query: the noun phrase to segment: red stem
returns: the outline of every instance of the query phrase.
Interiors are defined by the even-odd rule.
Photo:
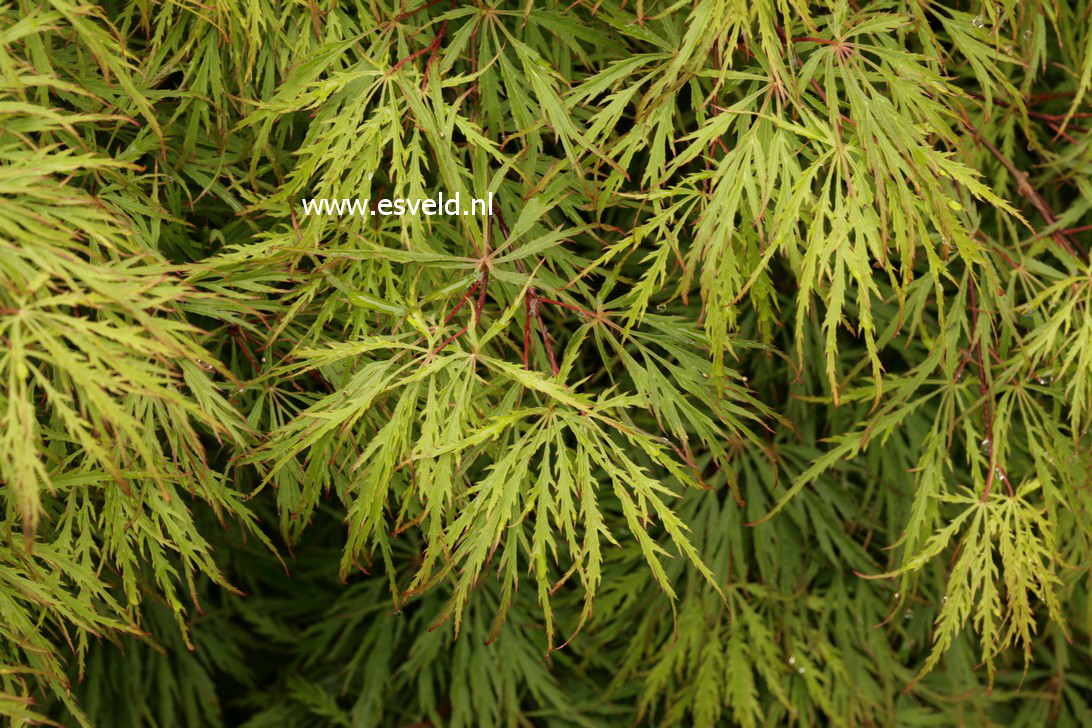
[[[985,347],[983,337],[978,328],[978,310],[976,296],[976,289],[973,277],[969,275],[970,286],[969,290],[972,316],[972,324],[973,334],[979,341],[972,343],[979,370],[979,383],[980,393],[983,399],[986,437],[985,438],[989,459],[988,474],[982,498],[982,502],[987,502],[995,475],[1000,472],[1001,478],[1006,485],[1010,496],[1015,495],[1006,472],[996,463],[996,451],[994,447],[994,439],[993,422],[990,404],[990,393],[987,387],[985,363],[982,352]]]
[[[531,316],[530,309],[530,298],[526,296],[524,300],[525,318],[524,329],[523,334],[524,338],[523,361],[523,365],[525,369],[529,369],[529,358],[531,346],[530,331]]]
[[[797,37],[791,39],[793,43],[806,42],[812,42],[825,45],[841,45],[841,42],[837,41],[813,37]]]
[[[457,312],[473,294],[475,290],[479,290],[479,298],[475,305],[475,319],[480,320],[481,313],[484,306],[485,295],[488,283],[488,271],[484,273],[462,297],[456,306],[443,322],[442,327],[450,322]],[[467,331],[469,322],[453,335],[441,343],[431,354],[435,355],[439,354],[447,346]]]
[[[544,345],[551,365],[552,374],[556,377],[559,373],[559,369],[551,342],[544,322],[541,313],[541,309],[537,304],[537,299],[533,299],[531,307],[538,321],[542,336]]]
[[[1057,217],[1053,210],[1045,199],[1029,182],[1026,174],[1017,168],[1013,162],[1003,155],[999,149],[988,140],[982,137],[977,129],[965,117],[963,123],[974,135],[977,141],[989,150],[1013,176],[1021,194],[1027,198],[1040,213],[1049,226],[1056,222]],[[1058,230],[1051,235],[1055,242],[1072,256],[1079,259],[1076,248],[1071,240]]]
[[[444,320],[441,326],[446,326],[474,292],[476,291],[481,284],[481,279],[479,278],[467,291],[461,298],[455,307]]]
[[[384,76],[389,77],[404,65],[413,59],[426,53],[430,53],[434,54],[442,40],[446,31],[448,21],[445,21],[437,34],[431,43],[426,47],[407,56],[395,64]],[[432,56],[428,59],[431,63]]]
[[[429,0],[429,1],[420,5],[412,10],[404,12],[395,18],[393,22],[400,22],[442,1],[443,0]]]

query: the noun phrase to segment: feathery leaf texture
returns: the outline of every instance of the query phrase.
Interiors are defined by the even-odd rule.
[[[0,8],[0,468],[7,537],[0,545],[0,714],[12,725],[146,726],[885,725],[1092,725],[1092,104],[1092,3],[742,0],[521,2],[188,0],[166,3],[13,0]],[[492,198],[494,215],[305,215],[300,200],[425,197]]]

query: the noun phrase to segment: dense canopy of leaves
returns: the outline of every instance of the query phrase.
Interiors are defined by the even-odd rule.
[[[1092,725],[1092,265],[1092,2],[877,0],[479,0],[139,1],[13,0],[0,8],[0,474],[7,537],[0,544],[0,714],[13,725],[194,726],[1043,725]],[[429,197],[494,197],[494,216],[305,216],[302,198]]]

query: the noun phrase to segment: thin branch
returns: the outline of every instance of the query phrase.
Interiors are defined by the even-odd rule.
[[[538,298],[532,300],[530,308],[536,317],[540,328],[545,349],[547,353],[551,366],[552,374],[556,377],[559,373],[559,369],[551,341],[541,314],[541,308],[538,304]]]
[[[384,78],[389,77],[407,63],[415,58],[427,53],[434,54],[442,40],[446,32],[448,21],[445,20],[436,36],[430,44],[424,48],[410,54],[395,64],[384,76]],[[431,54],[429,60],[433,60]]]
[[[995,474],[999,474],[1006,486],[1010,496],[1014,495],[1011,483],[1003,468],[998,465],[994,445],[994,431],[991,407],[992,393],[987,384],[986,365],[989,359],[983,356],[983,352],[986,347],[984,336],[978,327],[978,311],[976,291],[973,275],[968,274],[970,299],[970,308],[972,315],[972,336],[978,340],[972,344],[979,369],[979,387],[983,402],[986,434],[985,439],[989,461],[987,478],[982,498],[983,503],[988,500]]]
[[[426,9],[442,1],[443,0],[429,0],[428,2],[424,3],[413,9],[402,13],[395,18],[393,22],[401,22]]]
[[[1017,183],[1018,189],[1036,208],[1047,222],[1048,226],[1054,225],[1057,221],[1057,216],[1047,201],[1029,182],[1026,174],[1016,167],[992,142],[980,135],[979,130],[964,118],[963,123],[974,135],[975,139],[994,155],[1012,175]],[[1056,231],[1051,235],[1056,243],[1074,257],[1079,257],[1072,240],[1060,231]]]

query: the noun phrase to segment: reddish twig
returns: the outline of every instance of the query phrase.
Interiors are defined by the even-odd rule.
[[[1055,131],[1056,135],[1062,137],[1072,144],[1078,144],[1077,140],[1070,135],[1057,123],[1050,121],[1045,122],[1051,129]],[[1079,131],[1084,131],[1073,125],[1069,128],[1077,129]]]
[[[446,325],[473,294],[476,289],[479,293],[477,302],[475,304],[473,320],[479,321],[484,307],[489,277],[488,269],[483,269],[479,278],[462,297],[454,309],[445,319],[442,325]],[[440,353],[444,348],[464,334],[469,329],[469,322],[466,323],[453,335],[444,341],[431,353],[435,356]]]
[[[484,308],[489,280],[488,260],[490,253],[490,236],[491,224],[487,224],[483,242],[484,248],[481,259],[481,271],[478,279],[463,296],[452,312],[448,315],[442,325],[446,325],[473,294],[478,290],[478,298],[475,304],[473,320],[480,321]],[[444,348],[464,334],[468,330],[469,322],[453,335],[441,343],[432,353],[434,355],[439,354]]]
[[[979,131],[965,117],[962,122],[974,135],[976,140],[995,156],[1012,175],[1016,181],[1018,189],[1023,196],[1028,199],[1040,213],[1049,226],[1054,225],[1057,221],[1057,217],[1050,205],[1043,197],[1029,182],[1027,176],[992,143],[980,135]],[[1072,241],[1060,231],[1056,231],[1051,235],[1056,243],[1074,257],[1079,257]]]
[[[390,76],[411,60],[426,53],[434,54],[442,40],[446,32],[448,21],[445,21],[437,34],[431,43],[426,47],[418,51],[412,53],[396,63],[384,76],[385,78]],[[431,63],[432,57],[430,54],[429,60]]]
[[[575,310],[581,309],[550,299],[542,298],[533,285],[529,285],[525,299],[524,350],[523,355],[523,361],[525,368],[529,368],[529,357],[531,349],[530,331],[532,318],[537,320],[546,352],[550,362],[553,375],[558,376],[559,369],[553,347],[541,311],[541,303],[548,303],[555,304]],[[510,232],[499,209],[495,213],[498,225],[506,242],[510,237]],[[517,260],[516,265],[517,269],[521,274],[525,272],[521,261]]]
[[[590,318],[595,318],[594,314],[578,306],[547,298],[539,297],[538,300],[542,303],[557,305],[573,311]]]
[[[457,339],[468,330],[469,322],[463,325],[456,333],[441,343],[432,353],[433,356],[438,355],[444,348]]]
[[[448,315],[440,326],[446,326],[466,302],[474,293],[482,283],[480,276],[461,298],[453,310]]]
[[[531,300],[530,308],[532,312],[536,317],[540,328],[544,345],[546,351],[551,365],[552,375],[556,377],[559,373],[559,369],[551,341],[544,322],[541,313],[537,298]]]
[[[480,319],[484,307],[489,277],[488,269],[482,271],[482,285],[479,291],[479,295],[475,310],[475,318]]]
[[[424,3],[413,9],[402,13],[395,18],[393,22],[401,22],[426,9],[442,1],[443,0],[429,0],[428,2]]]
[[[439,49],[440,40],[445,36],[449,20],[445,20],[432,44],[432,50],[426,62],[422,83],[422,91],[427,84],[429,76],[429,72],[438,49]],[[454,0],[451,4],[454,5]]]
[[[972,357],[973,349],[969,348],[965,353],[954,375],[954,380],[957,381],[961,378],[963,371]]]
[[[230,334],[251,364],[256,373],[261,371],[260,367],[247,346],[241,335],[242,331],[238,325],[231,325],[230,329]]]
[[[795,43],[806,42],[811,42],[826,45],[840,45],[844,44],[840,41],[832,40],[814,37],[795,37],[790,40]]]
[[[523,335],[524,339],[523,360],[523,365],[525,369],[529,369],[530,341],[530,326],[531,320],[530,303],[531,299],[528,295],[524,300],[525,318]]]
[[[972,343],[977,364],[979,368],[979,388],[983,400],[986,436],[985,440],[989,461],[987,478],[982,498],[983,503],[988,500],[995,474],[999,474],[1002,480],[1006,485],[1010,496],[1015,495],[1008,477],[1003,468],[997,462],[994,438],[992,412],[990,407],[991,397],[986,378],[986,364],[989,360],[982,355],[986,346],[983,334],[979,331],[978,322],[978,310],[976,296],[976,289],[973,276],[969,275],[970,286],[969,290],[971,307],[973,336],[977,337],[977,343]]]

